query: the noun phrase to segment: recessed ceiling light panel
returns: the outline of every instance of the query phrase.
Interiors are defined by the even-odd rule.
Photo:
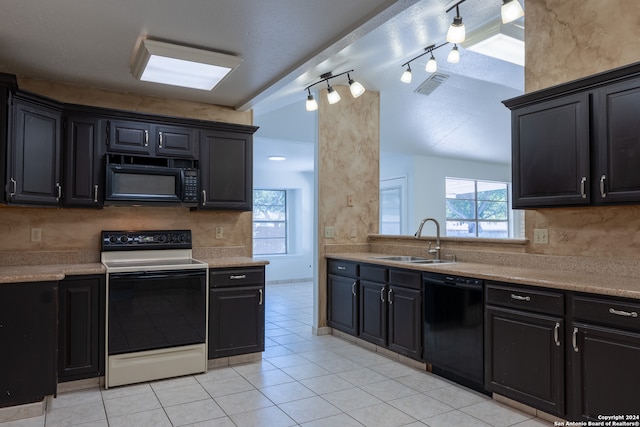
[[[143,39],[140,44],[132,65],[132,75],[139,80],[204,90],[211,90],[231,71],[240,64],[241,58],[236,56],[158,41]]]

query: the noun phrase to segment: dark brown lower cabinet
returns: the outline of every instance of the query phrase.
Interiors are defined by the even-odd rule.
[[[31,283],[8,283],[0,285],[0,344],[3,348],[0,352],[0,407],[4,407],[41,401],[44,397],[56,393],[56,362],[57,282],[33,282]]]
[[[386,346],[387,342],[387,287],[385,283],[373,282],[365,280],[360,280],[359,311],[359,334],[360,338],[380,346]],[[362,266],[361,271],[367,267]]]
[[[573,296],[571,307],[574,320],[570,326],[572,341],[568,349],[568,359],[571,364],[571,403],[568,418],[575,420],[598,420],[598,415],[640,415],[640,397],[637,390],[640,383],[640,321],[638,317],[640,310],[640,304],[631,301],[585,296]]]
[[[357,276],[357,264],[333,260],[328,260],[328,267],[327,290],[327,322],[328,326],[355,336],[358,336],[358,327],[359,309],[358,295],[360,291]],[[340,276],[336,273],[345,274]]]
[[[208,358],[210,359],[264,351],[265,339],[265,303],[264,266],[259,268],[241,269],[211,270],[210,277],[209,320],[208,345]]]
[[[70,276],[59,282],[59,302],[58,325],[59,334],[58,345],[58,376],[60,382],[97,377],[104,374],[105,310],[105,277],[101,275],[91,275],[87,276]]]
[[[411,358],[418,360],[422,357],[422,292],[418,290],[391,284],[389,285],[388,304],[388,339],[388,348],[393,351]]]
[[[488,390],[518,401],[551,414],[562,416],[565,412],[565,384],[564,297],[561,292],[551,292],[530,288],[487,282],[485,289],[486,294],[485,323],[485,385]]]

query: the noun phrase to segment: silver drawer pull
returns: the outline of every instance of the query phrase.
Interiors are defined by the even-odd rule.
[[[559,335],[560,322],[556,322],[554,329],[554,339],[556,346],[560,346]]]
[[[346,269],[346,267],[344,266],[338,266],[337,269],[343,271],[347,270]]]
[[[263,305],[263,290],[261,289],[259,289],[259,305]]]
[[[586,183],[587,179],[586,177],[582,177],[580,183],[580,189],[582,199],[587,197],[586,192]]]
[[[202,206],[205,206],[206,204],[207,199],[207,195],[206,190],[202,190]]]
[[[94,185],[94,203],[98,203],[98,193],[99,187],[98,185]]]
[[[357,282],[355,280],[352,285],[352,295],[354,296],[358,295],[356,293],[356,286]]]
[[[385,287],[381,288],[380,294],[380,298],[381,302],[385,302],[384,296],[384,292],[385,288],[383,288]]]
[[[606,175],[602,175],[600,179],[600,188],[601,196],[602,198],[606,198],[607,194],[605,191],[605,185]]]
[[[387,296],[389,304],[393,304],[392,295],[393,289],[389,289],[388,296]]]
[[[10,197],[16,196],[15,195],[17,191],[17,181],[12,177],[11,176],[10,180],[12,187],[10,194]]]
[[[144,147],[146,147],[148,146],[149,138],[149,134],[148,130],[145,130],[144,133]]]
[[[231,275],[230,278],[232,280],[237,280],[246,279],[247,276],[243,274],[244,275]]]
[[[531,300],[531,297],[529,296],[523,296],[517,295],[512,293],[511,296],[512,299],[519,301],[527,301],[527,302]]]
[[[620,316],[636,318],[638,317],[638,313],[634,311],[635,312],[630,312],[619,310],[613,309],[615,308],[610,308],[609,311],[610,314],[612,314]]]
[[[159,132],[159,148],[163,148],[163,136],[162,132]]]
[[[579,350],[577,344],[577,340],[578,328],[574,326],[572,338],[572,343],[574,351],[575,352],[579,352]]]
[[[57,194],[56,201],[59,201],[62,197],[62,185],[61,187],[60,183],[56,183]]]

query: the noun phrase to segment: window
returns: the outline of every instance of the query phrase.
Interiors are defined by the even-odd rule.
[[[254,190],[253,207],[253,255],[260,255],[287,254],[287,215],[286,190]]]
[[[472,180],[468,179],[446,178],[446,235],[457,237],[506,238],[510,238],[508,183]]]

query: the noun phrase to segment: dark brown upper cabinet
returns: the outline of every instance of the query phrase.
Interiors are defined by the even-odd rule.
[[[64,118],[64,184],[63,205],[79,207],[102,207],[104,196],[104,168],[102,162],[102,153],[100,141],[100,134],[101,120],[97,117],[78,114],[70,114]]]
[[[640,170],[637,166],[640,158],[640,108],[640,63],[638,63],[503,101],[512,112],[512,154],[513,208],[534,208],[591,205],[640,203]]]
[[[169,125],[156,125],[148,121],[116,120],[109,120],[107,127],[107,144],[109,153],[170,157],[197,158],[197,143],[198,129],[194,128]]]
[[[230,209],[252,211],[253,183],[253,137],[252,132],[236,132],[208,130],[200,132],[200,164],[201,196],[200,209]]]
[[[58,205],[63,196],[63,189],[61,177],[61,126],[62,114],[61,105],[28,95],[18,94],[13,97],[6,152],[7,158],[7,178],[6,201],[15,204]]]

